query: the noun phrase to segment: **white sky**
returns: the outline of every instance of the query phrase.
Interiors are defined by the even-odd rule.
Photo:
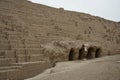
[[[29,0],[33,2],[42,4],[58,8],[62,7],[63,8],[66,10],[70,10],[75,11],[82,12],[97,16],[103,17],[103,18],[115,21],[120,21],[120,0]]]

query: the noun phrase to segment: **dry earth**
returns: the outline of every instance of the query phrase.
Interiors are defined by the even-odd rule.
[[[7,58],[11,57],[15,59],[16,62],[37,61],[43,60],[58,61],[63,61],[67,60],[68,55],[70,47],[74,47],[81,48],[82,43],[87,43],[91,45],[94,45],[102,47],[103,51],[102,55],[112,54],[116,54],[119,52],[120,48],[120,23],[104,19],[96,16],[92,16],[92,15],[79,12],[68,11],[63,9],[64,8],[58,8],[60,9],[50,7],[40,4],[33,3],[29,1],[25,0],[0,0],[0,56],[4,56]],[[7,55],[10,54],[9,56]]]
[[[29,1],[25,0],[0,0],[0,79],[3,80],[9,79],[12,80],[19,80],[27,78],[35,75],[39,73],[45,69],[52,66],[50,65],[61,61],[68,61],[68,57],[70,49],[73,47],[79,49],[81,48],[82,44],[86,43],[92,45],[99,46],[102,48],[103,52],[102,51],[102,56],[106,55],[110,55],[119,54],[120,52],[120,22],[116,22],[104,19],[99,17],[84,13],[71,11],[64,10],[63,8],[54,8],[50,7],[40,4],[33,3]],[[30,73],[29,75],[27,74]]]
[[[120,55],[116,55],[114,56],[109,56],[96,59],[87,61],[86,60],[84,61],[79,61],[63,62],[57,63],[55,67],[47,70],[43,73],[38,75],[35,77],[28,79],[25,80],[120,80]]]

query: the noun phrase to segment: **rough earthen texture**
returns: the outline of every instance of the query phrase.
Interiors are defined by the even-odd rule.
[[[78,54],[78,49],[74,48],[71,48],[70,50],[68,59],[69,61],[78,60],[79,52]]]
[[[85,58],[86,58],[87,52],[86,50],[85,52],[85,47],[82,47],[79,51],[79,59],[81,60]]]
[[[96,51],[96,47],[92,46],[88,48],[88,54],[86,56],[87,59],[91,59],[95,58]]]
[[[101,48],[97,48],[96,50],[95,57],[98,58],[101,56],[102,50]]]
[[[56,63],[56,62],[68,60],[69,52],[69,51],[72,47],[77,48],[81,48],[82,44],[86,43],[88,44],[102,47],[103,51],[100,55],[110,55],[114,54],[119,53],[120,49],[120,23],[115,22],[103,19],[96,16],[94,16],[87,14],[76,12],[71,11],[67,11],[62,8],[59,9],[53,8],[39,4],[37,4],[24,0],[0,0],[0,63],[1,61],[0,66],[10,66],[14,63],[30,62],[43,61],[49,62],[52,64]]]
[[[91,60],[81,61],[71,61],[61,62],[57,63],[55,67],[53,68],[51,68],[47,70],[43,73],[36,76],[32,78],[26,79],[27,80],[120,80],[120,55],[115,55],[113,56],[108,56],[104,57]]]

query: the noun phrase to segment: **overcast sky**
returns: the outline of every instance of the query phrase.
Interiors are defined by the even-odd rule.
[[[63,8],[66,10],[70,10],[75,11],[87,13],[97,16],[103,17],[103,18],[115,21],[120,21],[120,0],[29,0],[33,2],[42,4],[58,8],[62,7]]]

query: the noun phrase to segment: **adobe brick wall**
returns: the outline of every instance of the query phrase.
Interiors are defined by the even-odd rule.
[[[50,63],[49,62],[41,61],[37,61],[35,62],[28,62],[20,63],[16,63],[13,65],[17,67],[16,68],[12,68],[12,66],[7,67],[10,69],[8,69],[0,70],[0,80],[8,80],[6,79],[11,80],[21,80],[32,77],[42,72],[46,69],[51,67]]]

